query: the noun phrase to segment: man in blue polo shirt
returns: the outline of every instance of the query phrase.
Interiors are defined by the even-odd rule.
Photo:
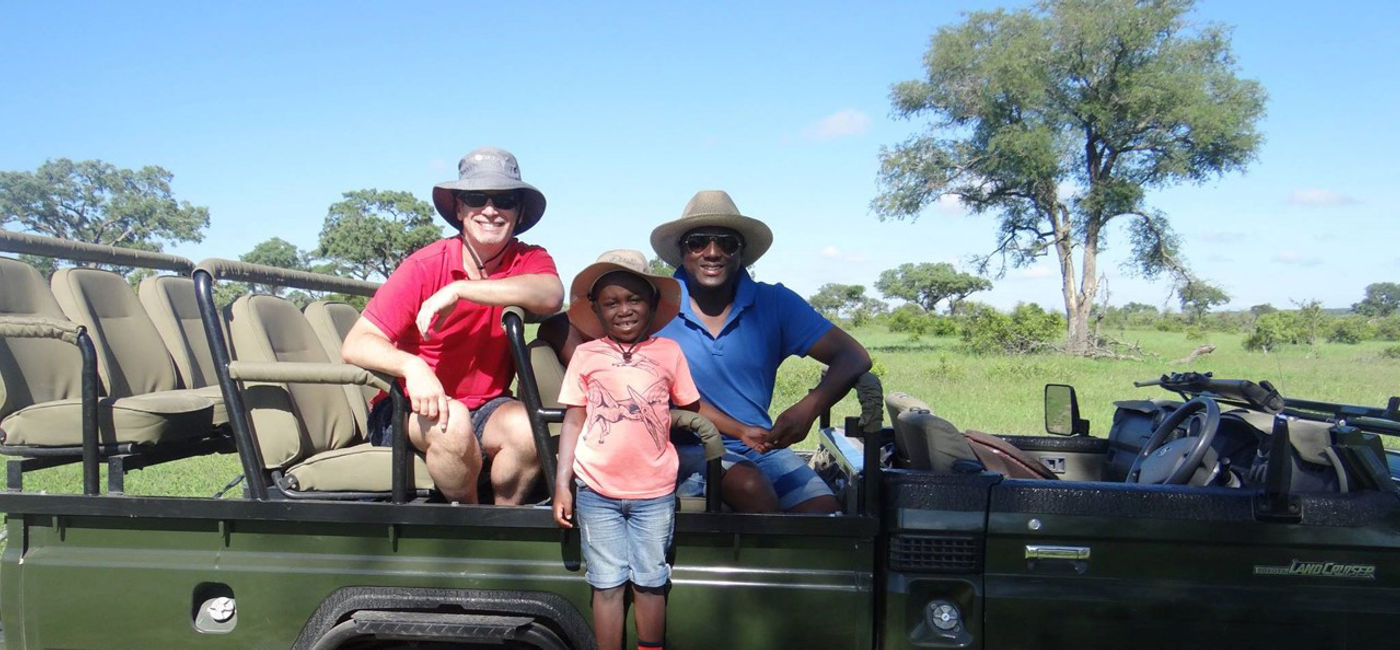
[[[726,500],[741,510],[778,510],[815,513],[834,513],[840,506],[829,488],[789,447],[805,438],[819,414],[837,402],[871,365],[868,353],[858,342],[815,311],[806,301],[785,286],[754,281],[745,269],[764,254],[772,243],[772,231],[761,221],[742,215],[724,191],[700,191],[690,200],[679,219],[658,226],[650,236],[656,255],[676,268],[683,290],[680,315],[657,334],[679,342],[702,397],[701,410],[725,436],[729,464],[741,457],[755,463],[772,485],[772,493],[764,486],[734,489],[727,476],[724,488]],[[778,366],[791,355],[809,356],[829,366],[818,386],[771,421],[768,414]]]

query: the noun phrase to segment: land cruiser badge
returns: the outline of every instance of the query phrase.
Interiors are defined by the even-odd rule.
[[[1325,561],[1303,561],[1295,559],[1287,566],[1254,565],[1254,575],[1281,575],[1307,577],[1336,578],[1371,580],[1375,579],[1375,566],[1363,564],[1343,564]]]

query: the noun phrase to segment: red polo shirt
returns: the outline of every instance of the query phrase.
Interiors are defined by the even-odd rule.
[[[455,237],[440,240],[415,252],[399,266],[379,289],[363,311],[363,316],[376,325],[399,349],[419,356],[433,369],[447,394],[473,410],[495,397],[507,394],[514,370],[508,342],[500,323],[503,306],[482,304],[461,300],[439,329],[430,333],[426,340],[420,338],[415,321],[422,303],[441,288],[454,281],[467,279],[461,239]],[[512,240],[503,254],[501,264],[489,279],[534,274],[558,275],[553,259],[543,248]]]

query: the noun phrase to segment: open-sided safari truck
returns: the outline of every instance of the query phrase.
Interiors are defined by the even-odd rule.
[[[363,443],[366,396],[386,388],[402,409],[402,395],[380,376],[338,363],[338,342],[358,314],[348,304],[320,300],[303,310],[274,295],[252,294],[216,310],[214,287],[229,280],[367,296],[373,284],[217,260],[202,263],[0,232],[3,251],[174,271],[144,279],[138,292],[105,270],[64,271],[48,283],[21,262],[0,260],[0,451],[10,455],[7,491],[0,498],[8,537],[0,567],[0,618],[9,648],[485,647],[584,648],[593,646],[577,537],[559,532],[547,507],[442,504],[419,460],[398,435],[391,449]],[[666,641],[674,648],[1391,647],[1387,614],[1400,608],[1400,460],[1380,445],[1380,436],[1400,433],[1400,399],[1375,409],[1283,398],[1266,385],[1190,374],[1162,376],[1156,398],[1120,402],[1107,437],[1090,437],[1070,386],[1046,388],[1046,436],[1002,436],[958,430],[913,395],[881,391],[868,377],[858,388],[863,414],[835,428],[823,419],[813,460],[846,505],[835,517],[726,513],[716,499],[679,505]],[[239,498],[127,495],[120,477],[130,470],[206,453],[236,453],[245,483]],[[518,394],[528,403],[545,474],[555,471],[548,425],[561,415],[546,404],[558,361],[527,339],[519,312],[502,316],[519,365]],[[26,472],[63,463],[83,465],[83,494],[43,494],[23,490]],[[713,429],[691,419],[684,424],[713,443]],[[934,387],[903,387],[928,398]]]

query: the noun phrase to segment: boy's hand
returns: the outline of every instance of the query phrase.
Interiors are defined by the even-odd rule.
[[[566,487],[556,489],[553,501],[553,513],[556,524],[563,528],[573,528],[574,525],[571,520],[573,513],[573,493]]]

